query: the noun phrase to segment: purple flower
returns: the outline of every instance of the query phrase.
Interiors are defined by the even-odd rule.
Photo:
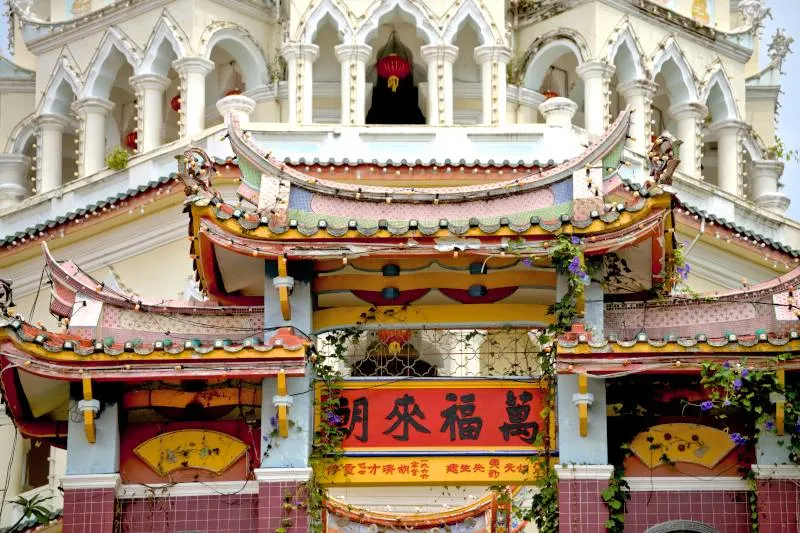
[[[591,279],[589,275],[585,273],[581,273],[580,277],[581,281],[584,285],[588,285],[591,283]]]
[[[573,274],[578,275],[581,271],[580,261],[578,256],[575,256],[571,261],[568,266],[568,271]]]
[[[767,420],[764,424],[764,428],[767,430],[771,430],[775,428],[775,425],[773,421],[771,420]]]
[[[733,381],[733,388],[738,391],[741,387],[742,386],[742,382],[741,379],[737,378]]]
[[[749,373],[748,369],[747,368],[743,368],[741,371],[741,375],[742,377],[746,377]]]
[[[685,265],[680,266],[676,269],[678,274],[680,275],[681,279],[685,280],[687,279],[690,272],[690,268],[689,264],[685,264]]]
[[[725,361],[722,365],[723,368],[728,369],[731,367],[730,362]]]
[[[727,407],[731,405],[731,403],[729,399],[726,399],[723,404],[723,407]]]
[[[522,259],[522,263],[526,266],[532,266],[533,262],[531,258],[530,257],[526,257]]]
[[[706,412],[712,409],[714,406],[713,402],[709,400],[702,402],[700,406],[702,411]]]
[[[580,244],[580,239],[576,236],[572,235],[574,236],[571,236],[571,242],[573,245],[577,245]]]
[[[326,414],[326,421],[327,421],[329,425],[337,425],[342,423],[343,421],[343,417],[334,413],[333,411],[327,411]]]
[[[746,444],[748,439],[744,437],[739,433],[734,433],[730,435],[731,440],[737,445],[737,446]]]
[[[278,426],[278,420],[276,416],[274,416],[270,418],[270,423],[273,428]]]

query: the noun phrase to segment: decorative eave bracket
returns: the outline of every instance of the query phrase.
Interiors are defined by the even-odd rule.
[[[588,407],[592,405],[594,400],[594,395],[588,392],[588,377],[584,374],[578,374],[578,392],[573,395],[572,399],[578,410],[579,426],[579,433],[581,437],[586,437],[588,434]]]
[[[280,370],[277,377],[277,393],[273,398],[273,405],[277,408],[278,430],[279,437],[287,438],[289,426],[288,421],[288,409],[293,406],[294,400],[288,393],[287,386],[286,375],[284,370]]]
[[[85,433],[88,442],[93,445],[96,441],[96,429],[95,422],[96,416],[100,409],[100,401],[92,398],[92,384],[90,378],[83,378],[82,382],[83,386],[83,399],[78,402],[78,409],[83,413]]]
[[[278,291],[281,313],[284,320],[291,321],[291,307],[289,298],[291,290],[294,286],[294,278],[288,275],[287,266],[287,259],[283,256],[278,256],[278,276],[273,279],[273,285]]]

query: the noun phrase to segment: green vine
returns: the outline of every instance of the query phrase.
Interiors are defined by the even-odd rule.
[[[787,149],[781,137],[775,136],[775,144],[767,148],[766,153],[767,159],[789,162],[800,162],[800,150],[796,149]]]
[[[553,321],[539,337],[540,349],[537,355],[543,379],[549,382],[545,404],[541,414],[546,428],[550,428],[551,418],[555,413],[557,344],[553,341],[568,331],[579,314],[578,301],[591,279],[586,269],[586,265],[578,236],[558,235],[550,251],[551,262],[557,273],[563,276],[565,283],[564,292],[560,299],[549,307],[548,313],[554,317]],[[530,510],[522,515],[524,519],[534,522],[541,533],[557,533],[559,529],[558,488],[558,479],[552,464],[552,451],[548,431],[540,433],[536,444],[543,447],[543,452],[537,459],[544,474],[535,482],[540,491],[533,498]]]
[[[605,524],[609,533],[624,533],[626,502],[630,499],[628,483],[624,480],[624,468],[619,466],[615,467],[613,475],[609,482],[608,487],[602,491],[601,496],[609,511],[609,517]]]

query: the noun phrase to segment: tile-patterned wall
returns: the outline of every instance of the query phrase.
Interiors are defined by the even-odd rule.
[[[115,489],[107,489],[70,489],[64,491],[63,533],[112,533],[115,515]]]
[[[608,481],[600,480],[562,480],[558,482],[559,498],[559,516],[560,532],[565,533],[605,533],[606,529],[604,524],[608,518],[607,508],[600,496],[601,492],[608,486]]]
[[[631,494],[631,499],[628,503],[624,531],[632,533],[642,533],[652,526],[674,520],[683,520],[700,522],[715,528],[722,533],[746,533],[750,532],[749,507],[747,492],[720,491],[677,492],[636,492]]]
[[[300,500],[296,499],[298,488],[303,483],[293,482],[276,482],[272,483],[261,483],[259,487],[258,518],[258,528],[251,530],[255,533],[272,533],[278,528],[282,526],[282,521],[287,518],[291,521],[291,527],[286,529],[290,531],[304,532],[308,531],[308,518],[306,510],[301,504],[305,498],[301,496]],[[291,505],[294,509],[284,509],[285,504]]]
[[[795,533],[800,530],[800,480],[764,480],[758,482],[759,519],[760,533]]]
[[[251,533],[257,530],[258,518],[258,496],[254,494],[237,494],[233,495],[219,495],[155,498],[126,500],[121,501],[121,533],[176,533],[190,531],[198,531],[206,533]],[[111,533],[111,528],[102,533]]]

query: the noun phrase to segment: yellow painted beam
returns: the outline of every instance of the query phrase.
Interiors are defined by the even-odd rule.
[[[484,285],[489,289],[525,286],[556,287],[556,271],[535,270],[525,271],[495,272],[484,274],[472,275],[466,272],[437,272],[429,273],[421,272],[388,277],[380,276],[366,276],[354,274],[331,275],[318,277],[313,283],[313,291],[318,292],[352,290],[380,291],[385,288],[392,287],[402,291],[409,290],[433,288],[460,289],[465,290],[474,285]]]
[[[785,428],[785,397],[782,397],[783,399],[776,402],[776,409],[775,422],[777,435],[783,436]],[[785,387],[785,369],[780,369],[776,371],[778,383],[781,385],[781,389]]]
[[[95,414],[92,410],[87,409],[83,411],[85,433],[87,440],[90,444],[94,444],[96,441]],[[83,399],[86,401],[90,401],[93,399],[92,394],[92,386],[90,378],[83,378],[82,382],[83,390]]]
[[[277,406],[279,436],[283,438],[288,438],[288,406],[284,403]],[[284,370],[280,370],[277,377],[277,395],[283,397],[288,396],[286,380],[286,375]]]
[[[285,286],[280,286],[278,289],[281,312],[283,319],[287,321],[291,320],[291,308],[289,300],[289,288]],[[282,277],[287,277],[287,259],[283,256],[278,256],[278,275]]]
[[[374,319],[369,319],[366,324],[377,324],[397,326],[418,325],[433,327],[440,325],[469,325],[490,322],[501,328],[503,324],[521,323],[526,324],[549,324],[553,318],[547,314],[548,306],[539,304],[463,304],[403,306],[378,306],[374,308],[366,306],[339,307],[315,311],[313,315],[314,332],[354,326],[356,324],[365,324],[365,317],[374,315]]]
[[[588,404],[584,402],[577,405],[579,420],[579,432],[581,437],[586,437],[588,434]],[[578,374],[578,392],[583,395],[588,394],[588,378],[586,374]]]

